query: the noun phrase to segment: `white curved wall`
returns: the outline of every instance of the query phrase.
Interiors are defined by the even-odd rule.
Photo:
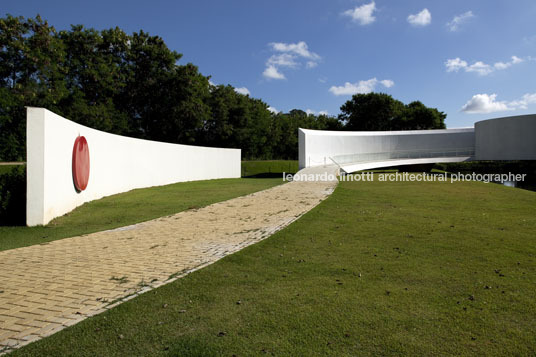
[[[46,224],[55,217],[61,216],[86,202],[133,189],[187,181],[226,178],[239,178],[241,171],[241,150],[190,146],[143,140],[120,136],[92,129],[75,123],[42,108],[27,108],[27,226]],[[74,142],[78,135],[85,136],[88,143],[90,155],[90,174],[88,186],[84,191],[77,193],[73,184],[72,167],[72,153]]]
[[[420,150],[443,150],[469,148],[474,148],[474,128],[428,130],[392,131],[364,131],[360,132],[340,131],[324,131],[303,129],[299,128],[299,167],[302,168],[332,163],[330,157],[341,155],[351,155],[356,154]]]
[[[475,123],[475,160],[536,160],[536,115],[532,114],[491,119],[482,121]]]

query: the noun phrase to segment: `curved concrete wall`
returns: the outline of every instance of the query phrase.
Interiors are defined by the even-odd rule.
[[[309,130],[299,128],[299,166],[302,168],[332,163],[330,157],[342,155],[404,151],[435,150],[440,151],[467,148],[474,148],[474,128],[469,128],[430,130],[392,131],[369,131],[361,132],[327,131]]]
[[[27,108],[27,226],[46,224],[53,218],[64,214],[86,202],[106,196],[139,188],[162,185],[186,181],[240,177],[241,150],[201,147],[164,143],[137,139],[106,133],[77,124],[42,108]],[[78,194],[73,184],[72,163],[73,144],[79,135],[84,136],[88,142],[90,157],[90,173],[88,187]]]
[[[527,115],[506,117],[486,120],[475,123],[475,160],[536,160],[536,115]]]

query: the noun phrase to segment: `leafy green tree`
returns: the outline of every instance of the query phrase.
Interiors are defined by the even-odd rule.
[[[287,113],[280,113],[273,115],[274,121],[273,129],[275,134],[271,140],[274,144],[272,154],[274,158],[283,159],[298,159],[298,128],[321,130],[343,130],[343,125],[337,118],[324,115],[317,116],[312,114],[308,114],[302,110],[294,109]]]
[[[359,131],[388,130],[398,129],[399,124],[398,122],[404,107],[403,103],[395,99],[390,95],[383,93],[370,93],[366,94],[356,94],[340,108],[342,113],[339,115],[339,119],[346,123],[345,129]]]
[[[209,105],[211,109],[211,115],[204,123],[203,133],[199,139],[199,142],[201,142],[205,145],[212,143],[216,146],[226,146],[230,145],[232,135],[233,137],[234,128],[230,121],[229,115],[230,115],[229,111],[236,94],[231,86],[225,86],[221,85],[215,86],[209,84],[210,95],[207,99],[207,105]]]
[[[272,128],[272,116],[268,109],[268,105],[260,100],[237,93],[232,86],[211,86],[211,94],[207,102],[211,108],[211,118],[204,124],[203,137],[199,142],[205,145],[242,148],[242,157],[260,159],[272,157],[272,144],[270,132]]]
[[[369,93],[367,94],[356,94],[341,107],[341,113],[338,118],[344,122],[346,130],[366,131],[403,130],[432,129],[438,129],[445,128],[444,122],[446,115],[434,108],[428,108],[418,100],[406,105],[387,94],[381,93]]]
[[[201,74],[194,64],[179,64],[182,55],[168,48],[162,38],[140,31],[129,35],[117,27],[100,31],[75,24],[68,30],[58,32],[40,17],[26,19],[8,15],[0,20],[0,125],[0,160],[25,160],[25,106],[38,106],[47,108],[74,121],[90,127],[118,134],[159,141],[210,146],[241,148],[243,157],[249,159],[296,159],[298,155],[298,128],[325,130],[383,130],[444,128],[445,114],[434,108],[428,108],[418,101],[406,105],[388,95],[380,93],[358,94],[341,107],[342,114],[338,118],[325,115],[312,115],[296,108],[286,113],[273,114],[262,100],[240,94],[231,86],[209,84],[209,78]]]
[[[415,101],[405,106],[402,120],[405,129],[417,130],[428,129],[442,129],[446,128],[444,121],[446,118],[446,114],[434,108],[429,108],[419,101]]]
[[[209,95],[207,78],[198,73],[197,67],[190,64],[183,66],[176,64],[181,55],[169,49],[160,37],[152,36],[142,31],[129,36],[118,28],[100,31],[77,25],[66,31],[57,32],[38,16],[34,19],[8,16],[0,20],[0,94],[0,160],[25,160],[25,106],[38,106],[45,107],[83,125],[118,134],[124,134],[142,138],[184,143],[194,143],[210,114],[210,109],[204,102]]]
[[[63,79],[65,73],[62,66],[63,58],[65,54],[64,47],[61,41],[57,39],[55,29],[38,16],[34,19],[26,19],[9,15],[0,19],[0,84],[0,160],[25,160],[25,136],[26,118],[24,106],[43,106],[55,111],[61,113],[60,101],[68,94]]]
[[[23,102],[7,88],[0,88],[0,161],[24,161],[26,128],[24,120],[25,116],[24,111]]]
[[[161,89],[156,89],[149,101],[153,106],[149,110],[145,121],[148,129],[147,133],[148,139],[187,144],[197,144],[196,140],[202,131],[205,123],[210,118],[210,107],[205,103],[210,94],[208,87],[208,79],[199,73],[197,67],[191,64],[183,66],[176,66],[161,83]]]
[[[125,74],[122,68],[122,53],[118,49],[125,46],[126,35],[117,29],[100,32],[93,29],[86,29],[80,25],[72,26],[71,31],[61,31],[58,36],[64,45],[66,52],[63,64],[66,72],[64,79],[70,94],[61,103],[64,115],[81,124],[97,129],[120,134],[127,132],[127,115],[116,106],[116,99],[125,86],[124,81]]]
[[[166,119],[164,112],[170,108],[164,108],[162,94],[169,98],[171,94],[166,92],[168,84],[172,82],[172,73],[175,69],[176,62],[180,59],[181,55],[168,49],[163,40],[157,36],[151,36],[141,30],[139,33],[135,33],[127,39],[125,59],[126,65],[125,87],[118,104],[127,114],[129,119],[129,129],[130,135],[149,139],[164,136],[154,130]]]
[[[321,114],[316,117],[316,128],[319,130],[327,130],[336,131],[345,129],[343,124],[339,119],[335,117],[322,114]]]

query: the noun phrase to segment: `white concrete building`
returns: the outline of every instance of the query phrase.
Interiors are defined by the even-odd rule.
[[[359,132],[343,131],[324,131],[299,129],[299,168],[336,164],[347,173],[368,169],[395,166],[445,162],[455,162],[475,160],[536,160],[536,115],[524,115],[486,120],[477,122],[474,128],[442,129],[438,130],[386,131],[363,131]]]

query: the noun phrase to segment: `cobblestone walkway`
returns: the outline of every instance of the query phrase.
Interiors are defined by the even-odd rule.
[[[267,237],[291,223],[327,197],[334,189],[336,182],[293,182],[245,196],[127,227],[0,252],[0,354],[47,336],[88,317],[97,314],[141,293],[172,281]]]

